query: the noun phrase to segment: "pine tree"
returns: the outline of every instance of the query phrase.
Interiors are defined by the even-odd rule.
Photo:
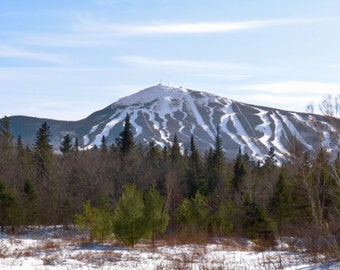
[[[245,165],[243,160],[243,156],[241,152],[241,150],[239,147],[239,152],[236,159],[234,163],[234,167],[233,172],[234,174],[232,180],[232,186],[234,190],[235,191],[239,191],[240,183],[241,183],[243,178],[246,174],[247,173],[246,170]]]
[[[264,166],[266,167],[270,167],[274,165],[277,161],[275,157],[276,157],[275,149],[272,147],[270,147],[270,149],[266,156],[265,161],[265,162]]]
[[[14,197],[11,193],[6,190],[6,186],[4,181],[0,178],[0,220],[1,232],[4,232],[4,226],[7,225],[13,225],[14,223],[15,214],[13,210],[14,207],[16,203]]]
[[[257,203],[251,200],[247,194],[244,199],[242,207],[244,212],[243,221],[242,227],[244,232],[248,237],[255,238],[262,237],[267,235],[271,233],[273,229],[273,224],[271,219],[267,215],[263,208]]]
[[[191,135],[190,146],[189,164],[186,175],[187,180],[188,194],[189,197],[193,197],[196,193],[198,190],[201,194],[205,195],[207,192],[207,185],[208,185],[204,175],[203,163],[201,159],[200,155],[196,147],[193,135]]]
[[[71,152],[72,150],[72,140],[68,133],[67,135],[66,134],[63,138],[63,142],[62,140],[61,145],[59,148],[62,154],[65,155]]]
[[[207,161],[208,169],[208,190],[210,193],[215,191],[218,186],[218,185],[222,183],[224,177],[225,161],[225,157],[223,148],[222,141],[219,130],[219,127],[217,127],[217,133],[214,144],[214,150],[210,149],[210,151],[208,155],[208,163]]]
[[[275,186],[273,195],[271,197],[269,203],[269,210],[273,218],[276,222],[278,227],[279,234],[281,237],[282,230],[283,225],[284,227],[284,222],[288,221],[292,219],[294,215],[294,210],[292,204],[292,200],[287,190],[283,174],[281,173],[280,172],[278,179],[278,180]]]
[[[78,138],[75,138],[74,149],[76,152],[79,150],[79,142]]]
[[[161,153],[156,143],[154,142],[156,141],[151,141],[149,142],[148,155],[149,159],[154,160],[159,159],[161,155]]]
[[[24,150],[24,148],[22,140],[20,134],[17,139],[16,149],[18,153],[22,153]]]
[[[36,135],[36,138],[34,146],[34,153],[38,171],[41,177],[42,176],[47,176],[49,173],[49,168],[51,163],[52,157],[52,146],[50,143],[50,138],[51,134],[50,132],[50,128],[47,123],[48,122],[44,122],[41,127],[38,131]]]
[[[181,203],[178,208],[177,215],[177,219],[180,224],[184,225],[183,230],[190,234],[192,233],[207,232],[209,221],[210,213],[206,197],[197,192],[194,197],[190,198],[185,198]]]
[[[214,144],[213,158],[216,165],[216,167],[223,167],[225,162],[225,158],[222,141],[219,129],[219,127],[217,127],[217,133]]]
[[[176,132],[175,134],[172,143],[172,145],[170,151],[170,155],[171,161],[175,163],[179,161],[181,156],[180,147],[177,136]]]
[[[112,216],[111,212],[110,212],[105,209],[103,209],[92,207],[89,201],[86,201],[83,207],[83,214],[76,215],[75,220],[76,218],[76,225],[82,230],[86,229],[89,233],[89,241],[91,242],[97,238],[101,243],[112,234]]]
[[[34,225],[37,216],[36,201],[36,192],[32,183],[29,179],[24,182],[24,189],[23,187],[24,195],[23,193],[24,205],[24,220],[26,225]]]
[[[147,230],[151,235],[153,247],[155,242],[155,237],[157,233],[164,233],[167,227],[169,220],[169,215],[166,208],[165,209],[164,201],[159,192],[155,187],[151,187],[145,194],[144,203],[145,204],[144,215],[145,222],[146,222],[148,227]]]
[[[11,134],[10,127],[10,119],[6,116],[1,119],[0,120],[0,146],[1,146],[3,150],[12,147],[13,143],[13,135]]]
[[[113,227],[115,236],[124,243],[129,245],[133,248],[136,243],[146,234],[147,228],[145,221],[144,214],[144,209],[143,194],[137,190],[135,185],[126,184],[124,187],[124,191],[119,200],[114,212],[113,221]]]
[[[130,122],[130,117],[128,113],[125,118],[123,131],[119,134],[119,138],[116,139],[116,142],[122,154],[125,155],[131,152],[135,147],[135,143],[133,139],[132,126]]]
[[[107,140],[105,136],[103,134],[101,141],[101,145],[100,147],[102,152],[105,153],[107,152]]]

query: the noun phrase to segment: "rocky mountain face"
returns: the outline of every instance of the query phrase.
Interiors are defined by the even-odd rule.
[[[273,147],[278,157],[282,159],[290,148],[293,141],[297,141],[307,150],[316,151],[322,147],[334,153],[338,153],[340,119],[329,119],[324,116],[293,112],[246,104],[208,93],[181,88],[174,88],[161,85],[157,85],[121,99],[102,110],[98,111],[79,121],[60,121],[20,116],[14,116],[10,118],[12,133],[16,136],[21,135],[23,141],[29,144],[33,144],[36,133],[44,121],[48,122],[52,136],[51,141],[57,149],[66,134],[78,139],[80,146],[86,149],[101,144],[102,136],[106,137],[108,144],[114,143],[119,134],[123,130],[124,120],[127,114],[129,114],[136,142],[146,145],[152,140],[162,147],[170,144],[176,132],[183,149],[189,145],[190,138],[193,133],[198,148],[203,152],[208,150],[213,144],[217,134],[217,126],[228,158],[234,158],[240,147],[242,151],[255,159],[260,159],[268,153],[270,148]]]

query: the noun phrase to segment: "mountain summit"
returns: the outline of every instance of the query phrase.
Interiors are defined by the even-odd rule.
[[[334,126],[339,126],[339,120],[333,119],[318,115],[293,112],[247,104],[235,101],[205,92],[196,91],[180,87],[170,87],[159,84],[123,98],[103,109],[92,114],[83,120],[71,122],[50,120],[18,116],[11,117],[12,131],[15,136],[21,135],[26,142],[32,142],[38,129],[43,122],[47,121],[51,128],[53,145],[58,146],[66,134],[78,139],[81,146],[85,148],[90,148],[96,145],[100,146],[102,137],[106,137],[108,143],[114,143],[120,132],[122,131],[126,115],[130,114],[130,121],[133,127],[134,138],[136,142],[146,146],[152,140],[162,147],[170,145],[175,133],[184,148],[189,144],[191,135],[194,136],[197,147],[203,152],[212,147],[217,135],[218,128],[227,156],[233,159],[239,150],[256,159],[264,157],[273,147],[279,157],[283,157],[292,146],[293,141],[298,142],[307,150],[315,151],[325,146],[329,151],[337,151],[337,130]],[[336,121],[335,125],[331,120]]]

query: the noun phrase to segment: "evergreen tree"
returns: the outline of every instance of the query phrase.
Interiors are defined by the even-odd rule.
[[[23,198],[24,208],[24,221],[26,225],[34,225],[37,216],[36,201],[36,192],[33,185],[31,181],[27,180],[24,183],[24,189],[23,187],[24,194]]]
[[[154,160],[156,160],[160,158],[161,154],[159,149],[156,143],[154,142],[156,141],[151,141],[149,142],[148,155],[149,159]]]
[[[0,178],[0,220],[1,232],[4,232],[4,226],[9,225],[14,225],[14,220],[16,216],[16,214],[14,210],[14,207],[16,203],[14,196],[9,192],[6,190],[6,186],[4,181]]]
[[[239,191],[240,183],[241,183],[243,178],[246,174],[247,173],[246,170],[245,165],[243,160],[243,156],[241,152],[241,148],[239,148],[239,152],[235,161],[234,164],[232,183],[232,188],[233,186],[234,191]]]
[[[100,147],[102,152],[105,153],[107,152],[107,140],[105,136],[103,134],[101,141],[101,145]]]
[[[222,139],[220,134],[219,127],[217,127],[217,133],[214,144],[214,148],[213,155],[214,161],[217,167],[223,167],[225,162],[225,157],[223,148]]]
[[[78,138],[75,138],[74,149],[76,151],[80,150],[79,149],[79,142]]]
[[[193,197],[196,193],[198,190],[201,194],[205,195],[207,192],[207,185],[208,185],[204,175],[203,163],[201,159],[200,155],[196,147],[193,135],[191,135],[190,146],[189,164],[186,177],[187,177],[187,181],[188,193],[189,197]]]
[[[59,148],[62,154],[65,155],[71,152],[72,150],[72,140],[68,133],[67,135],[66,134],[63,138],[63,142],[62,140],[61,145]]]
[[[280,172],[278,179],[278,180],[275,186],[273,195],[271,197],[269,203],[269,210],[274,220],[277,224],[280,237],[282,232],[282,227],[284,226],[284,222],[291,220],[293,218],[294,212],[292,204],[292,200],[287,190],[283,174],[281,173]]]
[[[254,238],[265,237],[272,232],[273,228],[273,224],[271,220],[267,215],[263,208],[257,203],[251,200],[249,196],[246,195],[242,206],[244,211],[243,222],[242,227],[245,234],[249,237]]]
[[[162,157],[164,161],[168,160],[169,155],[169,151],[167,146],[164,146],[162,150]]]
[[[208,228],[210,215],[208,204],[206,197],[197,192],[194,197],[190,198],[185,198],[180,205],[177,212],[177,218],[178,222],[184,225],[184,231],[188,233],[197,233],[201,232],[206,233]]]
[[[116,139],[116,142],[122,154],[125,155],[131,152],[135,147],[135,143],[133,139],[132,126],[130,122],[130,117],[128,113],[125,118],[123,131],[119,134],[119,138]]]
[[[79,215],[76,215],[76,225],[82,230],[86,229],[89,233],[89,241],[91,242],[96,239],[102,242],[112,234],[112,213],[106,210],[107,209],[103,209],[92,207],[89,201],[86,201],[83,207],[83,214]]]
[[[144,215],[145,222],[147,223],[148,231],[150,232],[153,246],[155,242],[155,237],[157,233],[164,233],[167,227],[169,220],[169,214],[165,208],[164,201],[159,192],[155,187],[151,187],[145,194],[144,203],[145,204]]]
[[[172,162],[174,162],[174,163],[179,161],[181,157],[180,146],[178,140],[176,132],[175,134],[172,143],[172,145],[170,151],[170,157]]]
[[[13,144],[13,135],[11,134],[10,127],[10,119],[6,116],[1,119],[0,120],[0,145],[4,151],[4,149],[6,149],[10,148]]]
[[[210,151],[208,155],[208,174],[209,172],[208,181],[208,190],[210,193],[215,191],[219,184],[223,183],[225,164],[225,157],[223,148],[222,141],[219,130],[219,127],[217,127],[217,133],[214,144],[214,150],[210,149]]]
[[[234,222],[238,213],[238,210],[233,201],[225,200],[220,202],[220,204],[217,211],[214,216],[214,222],[217,227],[218,233],[221,236],[225,236],[231,233],[234,228]]]
[[[269,167],[275,165],[275,164],[277,161],[275,157],[276,157],[275,149],[272,147],[270,147],[270,149],[266,156],[265,161],[264,167],[265,165],[265,167]]]
[[[135,185],[126,184],[124,187],[124,191],[119,200],[114,212],[113,221],[113,227],[115,236],[124,243],[129,245],[133,248],[136,243],[146,234],[147,229],[147,225],[145,222],[144,213],[144,209],[143,194],[137,190]]]
[[[52,146],[50,143],[50,138],[51,134],[50,132],[50,128],[47,123],[48,122],[44,122],[37,132],[34,147],[34,153],[38,171],[41,177],[42,176],[47,176],[49,173],[50,166],[52,158]]]
[[[24,148],[22,140],[20,134],[17,139],[16,149],[18,153],[22,153],[24,152]]]

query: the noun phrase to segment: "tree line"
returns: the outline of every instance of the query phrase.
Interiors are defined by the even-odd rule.
[[[202,154],[195,145],[195,135],[191,136],[188,149],[181,151],[180,143],[175,133],[171,145],[160,148],[154,141],[150,141],[148,147],[141,146],[134,141],[129,115],[126,115],[124,128],[114,144],[108,145],[104,135],[101,144],[88,150],[79,150],[77,140],[69,135],[65,135],[59,146],[59,153],[54,152],[49,140],[51,135],[48,123],[44,122],[37,132],[35,141],[32,147],[25,146],[20,137],[15,139],[11,134],[9,118],[5,117],[0,120],[0,225],[2,230],[19,226],[62,224],[66,227],[76,224],[80,228],[89,229],[91,241],[96,240],[101,241],[113,234],[118,239],[132,246],[141,238],[149,237],[153,240],[162,234],[173,234],[185,236],[205,235],[222,237],[231,235],[262,239],[272,239],[284,236],[295,236],[304,237],[308,235],[326,238],[333,245],[337,245],[340,233],[340,160],[332,158],[323,146],[316,153],[308,151],[297,139],[290,142],[289,152],[281,166],[276,165],[275,148],[270,148],[263,165],[252,161],[248,155],[240,150],[235,157],[226,157],[218,128],[214,144]]]

